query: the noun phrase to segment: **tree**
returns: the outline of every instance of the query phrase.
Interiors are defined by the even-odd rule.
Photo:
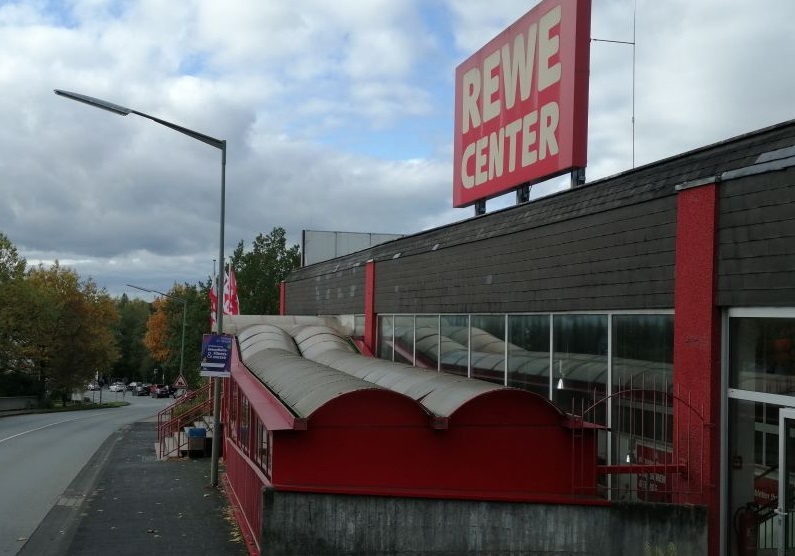
[[[116,305],[120,318],[115,330],[115,334],[120,351],[120,358],[114,366],[112,372],[114,377],[122,377],[132,380],[141,380],[148,381],[154,364],[144,344],[143,339],[147,329],[147,323],[150,313],[150,303],[139,299],[131,299],[124,293],[121,298],[116,301]]]
[[[297,244],[287,248],[286,231],[280,227],[274,227],[270,233],[264,236],[260,233],[253,242],[251,251],[245,253],[243,241],[239,243],[232,256],[232,262],[236,275],[241,314],[278,314],[280,283],[291,271],[300,266],[300,250]]]
[[[49,269],[41,265],[29,271],[26,280],[30,287],[23,290],[29,297],[27,301],[31,302],[27,318],[37,324],[37,333],[25,339],[26,358],[42,384],[55,395],[67,396],[74,388],[81,387],[99,372],[104,372],[111,368],[119,356],[114,330],[118,317],[115,305],[104,289],[99,289],[92,279],[81,281],[75,271],[61,267],[57,261]]]
[[[169,349],[166,343],[168,332],[168,317],[165,307],[168,302],[168,298],[157,298],[152,303],[152,312],[149,317],[147,323],[143,342],[149,353],[151,358],[155,363],[162,364],[166,361],[169,355]]]
[[[167,292],[169,297],[158,298],[153,304],[153,311],[147,323],[147,330],[144,342],[152,359],[160,365],[167,382],[173,382],[180,370],[180,363],[183,356],[183,307],[185,311],[184,320],[185,325],[183,375],[190,386],[198,386],[201,381],[199,372],[203,334],[209,331],[209,305],[208,296],[209,284],[197,286],[185,284],[175,285]]]
[[[0,232],[0,285],[5,284],[13,280],[23,278],[26,266],[26,260],[19,256],[16,248],[4,234]]]

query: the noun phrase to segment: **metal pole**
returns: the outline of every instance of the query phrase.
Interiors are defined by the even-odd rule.
[[[180,375],[184,380],[184,373],[183,375],[184,367],[184,358],[185,344],[186,322],[186,310],[187,302],[183,299],[183,315],[182,338],[181,346],[180,367]]]
[[[221,180],[221,204],[220,227],[219,264],[223,265],[224,255],[225,196],[226,140],[221,140],[139,111],[89,96],[68,91],[54,89],[55,94],[98,108],[123,116],[134,114],[143,117],[219,149],[222,153]],[[211,469],[211,486],[217,486],[218,480],[218,460],[220,449],[221,426],[220,415],[220,396],[221,388],[220,379],[216,377],[214,387],[214,412]],[[218,334],[222,334],[223,305],[222,301],[224,280],[224,276],[221,272],[219,282],[219,293],[221,301],[218,305],[217,312]]]
[[[216,320],[219,334],[223,334],[223,310],[224,272],[223,266],[224,256],[225,197],[226,140],[222,140],[221,184],[220,235],[218,260],[220,265],[218,293],[217,316]],[[221,443],[222,425],[220,416],[221,400],[221,379],[215,376],[213,390],[213,432],[211,458],[210,480],[212,486],[218,486],[218,467]]]

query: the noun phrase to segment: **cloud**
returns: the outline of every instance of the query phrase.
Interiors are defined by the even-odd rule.
[[[0,88],[0,173],[5,200],[0,206],[0,228],[30,261],[62,261],[119,295],[129,282],[164,291],[173,282],[195,283],[208,277],[219,251],[220,151],[133,114],[124,118],[55,96],[54,88],[76,91],[121,104],[228,142],[225,251],[281,225],[296,243],[302,229],[410,233],[470,217],[473,209],[451,209],[453,68],[528,10],[527,3],[505,0],[404,0],[300,0],[289,2],[135,0],[128,2],[74,0],[70,2],[7,2],[0,5]],[[594,179],[629,169],[638,165],[794,117],[788,92],[795,84],[795,70],[785,57],[795,46],[790,27],[795,18],[795,3],[785,0],[750,3],[737,0],[693,2],[637,0],[633,127],[632,47],[593,41],[591,59],[588,179]],[[633,28],[633,2],[626,0],[593,2],[593,38],[630,41]],[[567,185],[566,177],[533,187],[533,196],[548,194]],[[488,202],[489,210],[513,204],[512,194]]]

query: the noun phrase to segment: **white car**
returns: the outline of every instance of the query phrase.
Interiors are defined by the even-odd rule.
[[[122,382],[115,382],[109,386],[109,391],[114,392],[124,392],[126,389],[126,385]]]

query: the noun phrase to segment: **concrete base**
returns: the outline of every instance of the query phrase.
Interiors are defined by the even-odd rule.
[[[407,555],[426,554],[453,555],[476,554],[533,556],[538,555],[707,554],[707,513],[704,507],[652,504],[616,504],[608,506],[557,505],[314,494],[283,492],[266,489],[263,494],[261,552],[270,556],[295,555]]]

